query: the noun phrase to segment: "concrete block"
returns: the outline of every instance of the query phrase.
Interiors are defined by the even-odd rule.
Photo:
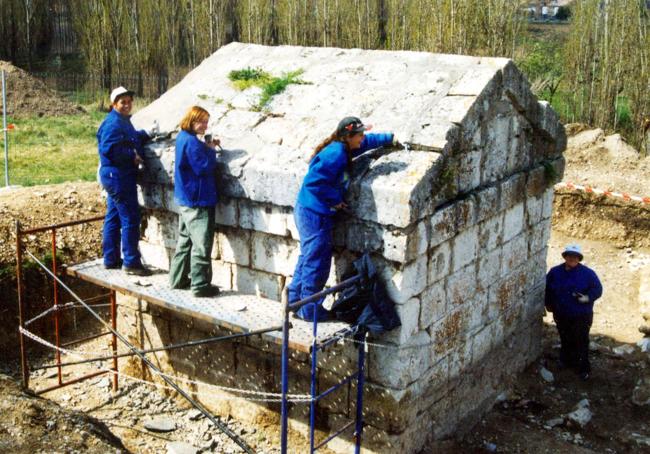
[[[246,230],[229,228],[223,227],[217,232],[216,237],[219,254],[218,258],[223,261],[233,263],[245,267],[249,267],[251,262],[251,232]]]
[[[257,270],[263,271],[275,274],[288,275],[292,274],[296,265],[299,253],[299,245],[294,241],[285,238],[257,232],[253,232],[251,240],[252,242],[252,267]]]
[[[479,234],[479,226],[473,226],[464,231],[459,233],[452,241],[452,272],[455,272],[477,259],[478,254]]]
[[[504,243],[509,241],[521,233],[524,227],[524,204],[520,203],[505,211],[504,220],[504,230],[503,239]]]
[[[458,306],[465,304],[472,300],[476,291],[477,283],[477,274],[475,264],[471,264],[455,272],[446,278],[446,288],[448,304]]]
[[[447,312],[447,298],[445,285],[445,281],[440,281],[428,287],[427,287],[421,295],[419,326],[421,330],[426,329],[439,320],[444,317]]]
[[[412,297],[421,293],[426,286],[427,280],[427,256],[422,256],[412,262],[401,266],[397,268],[389,264],[381,269],[381,276],[385,283],[388,294],[393,301],[397,304],[403,304]]]
[[[452,244],[451,240],[446,242],[442,243],[430,251],[429,256],[427,285],[431,285],[447,276],[450,272],[451,266],[451,256]]]
[[[273,300],[280,301],[281,297],[281,292],[285,281],[284,277],[276,274],[272,274],[254,270],[243,266],[233,266],[233,289],[246,294],[254,294],[259,297]]]

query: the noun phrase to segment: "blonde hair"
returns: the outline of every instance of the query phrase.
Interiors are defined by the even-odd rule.
[[[180,123],[180,128],[188,132],[193,132],[193,124],[206,118],[209,118],[210,115],[208,111],[198,106],[192,106],[188,111],[183,118]]]

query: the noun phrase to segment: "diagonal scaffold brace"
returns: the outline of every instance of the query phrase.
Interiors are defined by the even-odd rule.
[[[188,401],[192,406],[198,410],[221,431],[237,444],[241,448],[247,453],[254,454],[252,449],[247,443],[211,414],[205,407],[195,400],[189,395],[172,380],[165,376],[163,372],[121,334],[111,326],[73,291],[29,251],[25,251],[34,261],[48,273],[51,277],[86,309],[96,319],[118,339],[135,355],[166,383]]]

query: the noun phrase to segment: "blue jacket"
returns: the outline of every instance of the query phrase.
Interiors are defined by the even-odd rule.
[[[545,303],[547,308],[553,311],[554,315],[569,317],[593,313],[593,305],[596,300],[601,297],[603,289],[600,281],[595,272],[586,266],[579,264],[573,269],[567,270],[564,263],[552,268],[548,273],[546,279],[546,284]],[[589,296],[589,303],[579,303],[574,295],[576,293],[580,293]]]
[[[175,183],[174,194],[176,202],[181,206],[192,207],[210,207],[216,205],[218,198],[216,184],[216,152],[201,141],[193,134],[183,130],[176,137],[175,172]]]
[[[137,171],[137,167],[134,162],[136,151],[142,158],[144,145],[150,138],[144,130],[136,131],[130,120],[130,116],[124,116],[120,114],[115,110],[111,110],[106,117],[100,126],[97,135],[100,162],[101,168],[111,172],[117,171],[120,174],[125,176],[131,174],[135,175]]]
[[[333,207],[344,201],[344,196],[349,184],[349,176],[347,172],[348,159],[345,145],[341,142],[334,141],[321,150],[311,161],[298,196],[298,203],[311,210],[324,215],[333,215],[336,211]],[[391,143],[393,139],[393,133],[366,134],[360,148],[353,151],[353,158],[367,151]]]

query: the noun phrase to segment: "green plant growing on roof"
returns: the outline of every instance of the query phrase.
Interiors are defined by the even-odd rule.
[[[230,72],[228,77],[239,90],[244,90],[253,86],[261,87],[262,91],[258,104],[253,109],[257,111],[264,109],[274,96],[284,91],[289,84],[307,84],[299,77],[304,71],[301,69],[285,73],[279,77],[273,76],[259,68],[252,68],[248,67],[241,70],[234,70]]]

